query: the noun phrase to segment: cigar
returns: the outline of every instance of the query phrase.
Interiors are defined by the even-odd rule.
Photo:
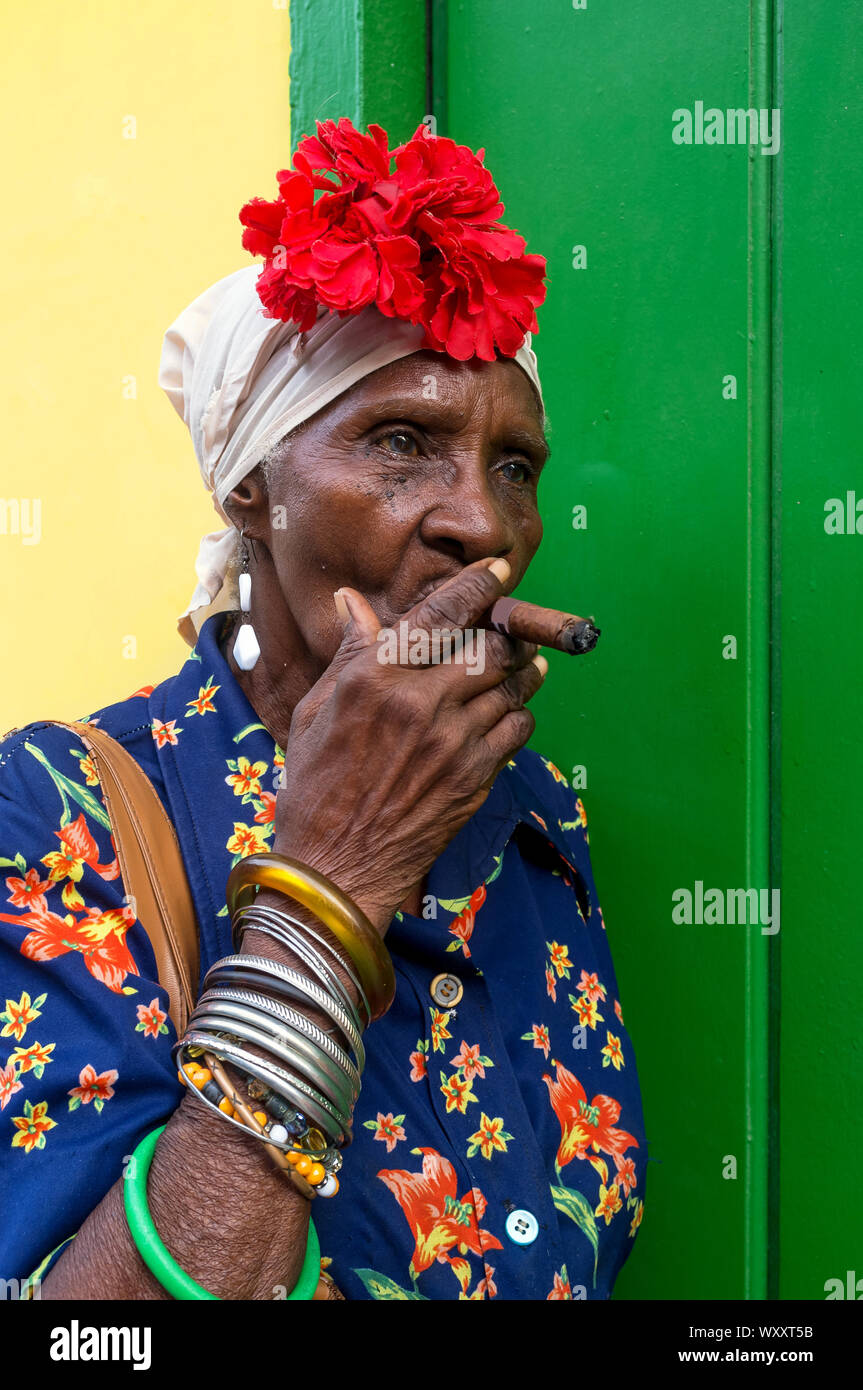
[[[493,604],[485,624],[494,630],[524,641],[570,654],[585,654],[594,648],[601,632],[591,620],[510,597],[503,597]]]

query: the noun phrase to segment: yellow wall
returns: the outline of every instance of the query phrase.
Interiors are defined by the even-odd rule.
[[[288,15],[280,0],[150,0],[130,7],[107,0],[73,6],[50,0],[41,6],[5,6],[3,107],[5,215],[2,226],[3,303],[2,366],[5,445],[0,492],[0,590],[3,596],[3,679],[0,683],[0,733],[38,717],[78,717],[173,672],[188,650],[176,633],[175,618],[191,595],[199,536],[219,524],[201,480],[188,433],[157,383],[162,334],[183,307],[210,283],[252,260],[240,245],[239,207],[252,195],[274,196],[276,170],[289,164]],[[14,499],[41,505],[41,537],[15,516]],[[124,378],[135,378],[137,397],[124,398]],[[136,139],[123,138],[127,117],[136,121]]]

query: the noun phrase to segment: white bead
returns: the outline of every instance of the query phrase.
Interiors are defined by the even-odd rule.
[[[337,1186],[336,1181],[332,1175],[328,1173],[324,1179],[315,1189],[318,1196],[326,1198],[332,1196],[337,1190]]]
[[[233,648],[233,656],[240,670],[251,670],[255,665],[260,655],[260,649],[256,635],[250,623],[241,623]]]
[[[247,614],[250,610],[251,586],[251,576],[248,572],[244,571],[239,573],[238,578],[238,583],[241,611]]]
[[[289,1137],[287,1129],[282,1124],[274,1124],[268,1131],[268,1135],[270,1139],[277,1143],[287,1143]]]

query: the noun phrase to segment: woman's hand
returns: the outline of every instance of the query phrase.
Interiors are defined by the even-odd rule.
[[[319,869],[349,895],[382,933],[408,892],[485,800],[496,775],[531,736],[536,722],[524,706],[542,683],[547,666],[536,647],[484,629],[485,670],[472,669],[461,661],[418,667],[381,662],[380,622],[366,600],[355,590],[343,589],[349,616],[341,645],[326,672],[294,709],[285,754],[284,780],[277,796],[273,849]],[[484,560],[468,566],[405,614],[408,630],[456,630],[473,626],[500,595],[510,567],[503,561]]]

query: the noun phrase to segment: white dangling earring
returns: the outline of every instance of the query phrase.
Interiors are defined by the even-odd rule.
[[[245,671],[251,670],[259,660],[260,648],[257,637],[248,615],[251,609],[251,576],[249,572],[249,559],[244,529],[241,533],[242,541],[242,569],[238,577],[238,583],[241,613],[241,623],[233,647],[233,655],[238,667]]]

